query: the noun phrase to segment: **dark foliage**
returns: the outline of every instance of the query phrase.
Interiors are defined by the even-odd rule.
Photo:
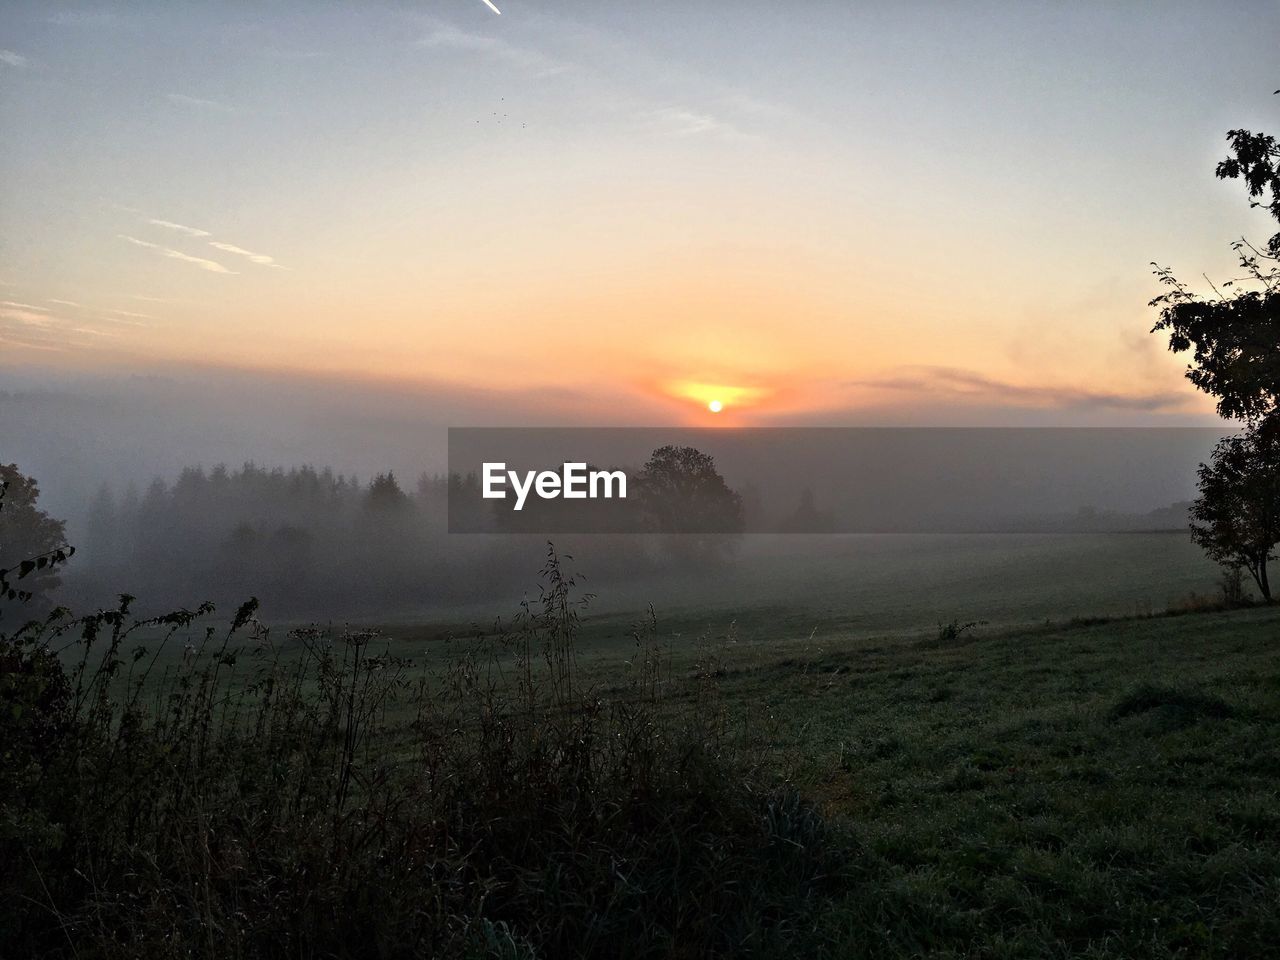
[[[40,489],[35,480],[22,474],[16,464],[0,465],[0,600],[36,601],[37,605],[62,582],[56,570],[74,552],[65,542],[64,523],[36,507]]]
[[[841,861],[825,823],[793,793],[762,786],[720,709],[709,666],[687,679],[690,696],[679,709],[659,703],[672,682],[649,625],[638,627],[632,680],[608,696],[584,686],[576,668],[577,588],[552,552],[544,569],[544,593],[499,634],[468,645],[439,673],[424,672],[391,652],[375,632],[302,629],[278,644],[245,603],[224,632],[201,627],[211,608],[134,621],[127,596],[114,608],[76,621],[59,614],[0,640],[0,683],[16,709],[0,716],[5,752],[0,791],[0,940],[11,955],[86,957],[545,957],[744,956],[802,949],[811,916]],[[180,661],[169,648],[195,633]]]
[[[1221,416],[1257,422],[1280,414],[1280,233],[1275,234],[1261,249],[1243,239],[1233,244],[1244,276],[1224,281],[1211,297],[1199,296],[1180,283],[1167,267],[1155,271],[1168,290],[1150,302],[1162,309],[1153,331],[1167,331],[1173,353],[1193,351],[1193,362],[1186,377],[1200,389],[1216,398]],[[1218,165],[1216,173],[1220,179],[1244,179],[1252,206],[1263,206],[1280,221],[1280,150],[1273,137],[1234,129],[1227,134],[1232,154]]]
[[[1225,438],[1216,445],[1210,464],[1201,464],[1199,471],[1200,496],[1192,506],[1191,538],[1215,561],[1230,569],[1244,569],[1252,578],[1265,601],[1272,597],[1267,564],[1276,558],[1276,550],[1280,543],[1280,429],[1269,421],[1240,435]]]
[[[1280,232],[1260,249],[1244,239],[1232,245],[1244,275],[1215,287],[1213,297],[1196,296],[1166,268],[1155,271],[1168,290],[1150,302],[1161,310],[1153,332],[1167,331],[1172,352],[1194,351],[1186,376],[1196,387],[1215,397],[1222,417],[1246,421],[1247,433],[1224,439],[1216,447],[1210,464],[1202,464],[1199,471],[1200,497],[1191,508],[1191,537],[1228,570],[1247,570],[1266,601],[1271,598],[1267,567],[1280,540]],[[1239,129],[1228,132],[1231,154],[1217,166],[1216,175],[1223,179],[1243,179],[1252,206],[1265,208],[1280,221],[1280,148],[1273,137]],[[1238,590],[1224,580],[1226,602],[1238,601]]]

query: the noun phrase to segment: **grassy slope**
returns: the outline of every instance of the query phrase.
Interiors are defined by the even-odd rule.
[[[754,717],[771,716],[771,752],[777,764],[832,813],[849,822],[860,845],[855,887],[828,919],[846,955],[918,956],[1268,956],[1280,940],[1280,609],[1072,625],[963,637],[960,641],[834,640],[806,645],[806,656],[768,655],[758,647],[726,675],[726,697]]]
[[[945,643],[933,635],[867,637],[852,622],[814,631],[811,609],[760,608],[733,626],[715,614],[659,619],[659,633],[670,642],[677,675],[688,672],[697,653],[715,652],[723,666],[722,697],[766,738],[767,762],[853,834],[856,852],[813,946],[835,943],[831,956],[917,957],[1269,957],[1280,942],[1280,608],[1023,627],[985,627]],[[583,666],[607,689],[634,649],[621,616],[588,617],[583,634]],[[430,660],[445,654],[439,630],[393,628],[394,652]],[[679,681],[670,688],[675,703],[689,690]]]

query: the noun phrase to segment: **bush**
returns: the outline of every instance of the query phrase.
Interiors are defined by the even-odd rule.
[[[542,596],[501,633],[470,643],[442,672],[430,673],[394,655],[374,631],[299,630],[277,646],[247,603],[220,636],[211,628],[178,659],[163,652],[212,613],[208,606],[149,620],[130,621],[128,604],[78,620],[57,616],[0,641],[0,684],[20,690],[22,736],[6,742],[0,865],[0,935],[16,955],[99,957],[494,957],[743,956],[795,947],[823,887],[839,870],[838,847],[821,817],[792,792],[767,789],[721,709],[706,670],[686,710],[659,700],[659,688],[671,680],[648,624],[635,629],[638,652],[631,680],[606,700],[584,685],[576,665],[576,586],[551,551]],[[78,656],[65,669],[54,653]]]

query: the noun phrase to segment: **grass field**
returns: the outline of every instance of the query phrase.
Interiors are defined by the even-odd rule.
[[[1019,625],[984,625],[949,637],[937,628],[876,631],[883,621],[805,605],[790,605],[775,601],[736,617],[724,609],[681,609],[657,622],[679,672],[697,657],[717,660],[725,705],[761,735],[768,766],[852,835],[854,847],[847,887],[823,913],[817,941],[834,956],[1131,957],[1273,956],[1280,939],[1280,608],[1072,619]],[[627,654],[626,617],[606,614],[584,621],[583,652],[599,684],[608,686]],[[953,591],[968,575],[1006,584],[1020,563],[1014,555],[1003,570],[958,572],[938,589]],[[950,599],[932,607],[978,618],[991,608]],[[1137,556],[1171,539],[1154,535],[1119,540]],[[1171,599],[1193,584],[1211,585],[1202,568],[1188,564],[1188,581],[1164,590]],[[1003,611],[1026,615],[1015,591]],[[677,682],[668,693],[674,701],[685,695]],[[399,634],[414,646],[415,630]]]
[[[1274,956],[1280,937],[1280,606],[1217,611],[1184,600],[1213,590],[1213,572],[1171,536],[963,541],[949,564],[939,541],[898,540],[863,559],[843,594],[830,588],[837,559],[858,543],[831,541],[827,567],[780,568],[769,589],[735,606],[717,600],[655,609],[649,639],[667,667],[634,685],[641,659],[628,596],[588,608],[575,631],[575,692],[529,729],[518,723],[530,701],[494,699],[483,673],[454,667],[473,643],[462,624],[393,624],[367,650],[392,654],[350,689],[405,657],[445,678],[439,687],[400,686],[370,714],[353,788],[332,800],[328,759],[308,772],[287,759],[304,743],[323,759],[343,729],[339,673],[298,684],[298,698],[261,709],[281,731],[247,753],[234,724],[193,726],[228,738],[221,758],[230,779],[173,779],[169,760],[195,748],[183,729],[161,727],[156,773],[127,773],[183,797],[209,789],[197,829],[229,834],[236,859],[207,917],[253,917],[230,956],[275,956],[275,926],[303,915],[344,916],[352,892],[379,882],[407,848],[384,837],[428,837],[480,788],[493,795],[450,829],[480,829],[497,855],[461,859],[510,896],[485,903],[515,924],[475,928],[466,897],[438,900],[473,956],[615,955],[623,942],[650,956],[962,957],[1221,958]],[[417,922],[417,899],[450,891],[407,867],[398,885],[361,900],[361,928],[320,930],[308,948],[356,957],[362,937],[396,937]],[[420,710],[463,679],[481,728],[513,707],[515,726],[496,729],[500,755],[528,734],[532,754],[489,776],[490,747],[474,750],[447,710],[425,728]],[[185,808],[145,799],[140,817],[161,817],[141,853],[124,840],[99,855],[146,871],[191,857]],[[386,759],[410,761],[421,729],[438,729],[459,797],[444,807],[389,778]],[[733,747],[691,780],[671,764],[684,763],[680,717],[710,727],[729,717]],[[197,942],[225,920],[208,919],[173,941],[164,924],[185,924],[189,866],[172,883],[178,912],[127,923],[176,946]],[[329,821],[267,812],[257,783],[266,770],[318,810],[352,811]],[[305,904],[244,908],[241,877],[258,877],[265,892],[283,883]],[[582,741],[599,743],[600,778],[587,794],[564,762]],[[301,646],[277,632],[272,649],[286,680]],[[631,756],[617,736],[635,737],[649,770],[637,794]],[[314,877],[346,845],[342,873],[318,896]],[[159,664],[184,687],[180,632]],[[220,689],[250,690],[253,659],[225,674]],[[121,798],[139,797],[108,764],[97,776]],[[1072,575],[1088,597],[1110,596],[1095,616],[1071,595]],[[502,649],[499,685],[519,686],[520,668]],[[1130,575],[1157,554],[1174,576]],[[613,702],[622,710],[605,723],[594,705]],[[580,873],[561,891],[558,876],[567,864]],[[225,709],[210,688],[205,716]],[[505,851],[515,841],[525,859],[508,864]],[[680,951],[681,939],[697,936],[699,949]],[[718,577],[764,576],[748,567]],[[637,814],[660,827],[634,828]],[[1036,583],[1051,568],[1064,578]]]
[[[922,629],[957,618],[1010,625],[1093,616],[1113,616],[1162,611],[1193,593],[1216,593],[1219,573],[1183,531],[1119,534],[752,535],[744,537],[732,563],[668,574],[601,579],[594,572],[605,566],[609,545],[588,537],[562,547],[575,558],[571,569],[587,573],[586,588],[599,594],[590,609],[602,636],[608,621],[624,626],[651,603],[674,632],[686,634],[737,620],[740,636],[775,641],[822,631],[855,634]],[[459,626],[514,609],[519,593],[481,604],[408,613],[400,622],[401,629],[428,618]],[[528,588],[536,590],[536,568],[546,544],[529,537]],[[424,602],[430,602],[430,584],[425,584]]]
[[[932,636],[827,642],[728,669],[724,693],[744,713],[770,724],[770,754],[779,771],[852,831],[858,848],[853,887],[826,918],[840,955],[1049,957],[1269,956],[1280,941],[1280,609],[1132,620],[969,635],[943,642]]]

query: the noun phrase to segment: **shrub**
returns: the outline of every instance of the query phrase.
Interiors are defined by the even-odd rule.
[[[164,652],[210,617],[209,606],[140,622],[129,618],[129,602],[80,620],[57,616],[2,640],[0,681],[39,707],[24,719],[21,761],[5,760],[0,935],[16,954],[91,957],[492,957],[744,956],[795,945],[826,882],[840,870],[839,847],[820,816],[790,791],[768,789],[719,706],[710,670],[702,672],[684,709],[658,697],[672,679],[649,624],[636,627],[637,658],[629,682],[605,699],[580,678],[575,646],[580,606],[575,584],[552,550],[543,573],[544,591],[505,630],[465,644],[446,669],[433,673],[395,655],[377,632],[304,628],[277,645],[246,603],[221,634],[211,628],[179,658]]]

